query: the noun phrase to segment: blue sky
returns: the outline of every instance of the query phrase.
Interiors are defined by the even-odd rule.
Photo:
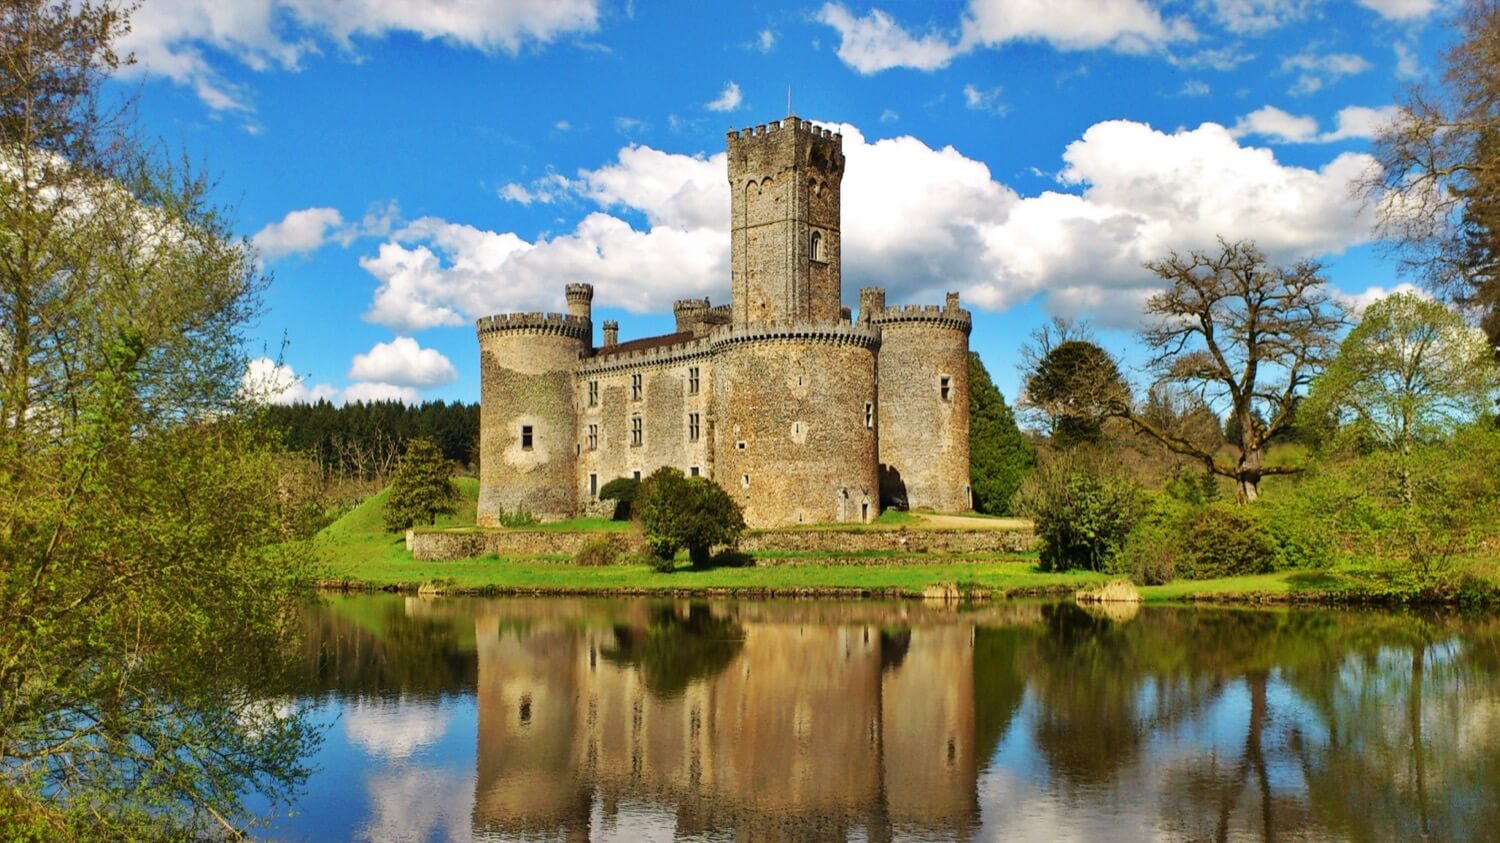
[[[728,299],[728,196],[722,155],[726,131],[784,117],[789,85],[797,115],[843,129],[845,143],[843,290],[850,305],[863,285],[886,285],[893,303],[939,303],[945,290],[959,290],[976,317],[972,341],[1009,400],[1017,394],[1016,348],[1053,313],[1090,319],[1111,349],[1139,360],[1130,332],[1154,280],[1139,265],[1168,251],[1210,247],[1216,235],[1254,239],[1279,261],[1317,256],[1342,294],[1364,301],[1404,282],[1370,240],[1368,215],[1347,185],[1368,164],[1368,137],[1409,83],[1432,80],[1453,9],[1443,0],[1183,0],[971,0],[967,2],[729,3],[559,0],[145,0],[127,44],[139,61],[116,84],[138,95],[143,128],[204,162],[274,279],[250,351],[283,359],[255,363],[256,377],[282,386],[279,399],[388,397],[478,400],[475,317],[505,310],[561,309],[565,282],[596,283],[595,321],[618,318],[623,340],[670,330],[673,298]]]

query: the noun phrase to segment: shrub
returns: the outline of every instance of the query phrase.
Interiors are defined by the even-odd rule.
[[[618,564],[625,551],[623,543],[618,537],[611,535],[604,535],[591,538],[574,554],[573,563],[582,566],[604,566]]]
[[[536,526],[540,523],[537,517],[523,508],[519,507],[513,511],[508,511],[502,507],[497,511],[497,522],[501,527],[510,528],[524,528]]]
[[[745,527],[741,510],[729,495],[715,483],[703,477],[686,477],[676,468],[664,467],[657,470],[644,481],[638,493],[638,510],[647,546],[657,559],[670,560],[679,549],[686,548],[695,567],[704,567],[710,562],[710,550],[715,546],[734,544]]]
[[[1177,574],[1193,579],[1206,579],[1269,572],[1275,568],[1279,557],[1278,546],[1259,507],[1221,503],[1215,503],[1193,510],[1181,523],[1181,553],[1177,566]]]
[[[602,500],[613,500],[617,503],[612,516],[613,520],[624,520],[630,517],[632,507],[639,495],[639,491],[642,481],[632,477],[619,477],[608,482],[599,490],[598,497]]]
[[[1029,477],[1016,495],[1015,510],[1033,520],[1040,543],[1040,567],[1045,571],[1063,571],[1078,568],[1099,571],[1120,551],[1141,510],[1138,486],[1120,473],[1116,463],[1105,453],[1091,450],[1076,450],[1057,454]]]
[[[1172,495],[1152,495],[1121,549],[1107,567],[1110,572],[1128,577],[1138,585],[1160,585],[1175,579],[1182,552],[1182,535],[1183,521],[1191,511],[1190,507]]]

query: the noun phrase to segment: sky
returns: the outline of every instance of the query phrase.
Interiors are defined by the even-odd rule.
[[[1052,315],[1088,319],[1102,343],[1129,363],[1145,358],[1133,335],[1156,280],[1141,264],[1174,251],[1215,248],[1216,237],[1255,240],[1276,262],[1321,259],[1331,285],[1356,308],[1407,282],[1371,236],[1370,211],[1349,185],[1372,165],[1368,141],[1409,85],[1434,83],[1442,50],[1452,39],[1452,0],[969,0],[965,2],[668,2],[583,0],[144,0],[124,45],[137,59],[110,84],[137,97],[142,130],[203,163],[271,278],[263,313],[250,330],[251,380],[280,400],[479,400],[476,318],[504,311],[563,310],[565,283],[594,283],[594,322],[619,319],[622,340],[672,331],[671,301],[694,296],[728,302],[729,258],[725,132],[778,119],[791,112],[843,132],[843,287],[845,304],[857,305],[859,287],[886,286],[889,303],[937,304],[952,289],[975,315],[972,342],[1008,400],[1017,395],[1019,346]]]

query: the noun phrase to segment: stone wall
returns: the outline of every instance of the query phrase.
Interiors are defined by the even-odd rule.
[[[758,551],[783,551],[827,553],[885,551],[909,553],[957,554],[978,553],[1007,553],[1026,552],[1036,548],[1036,538],[1031,531],[1020,530],[769,530],[748,532],[740,541],[740,550],[752,554]],[[756,560],[758,565],[775,564],[777,559]],[[878,563],[879,559],[866,559],[865,562]]]
[[[875,319],[882,331],[878,362],[879,382],[879,446],[881,490],[886,503],[945,512],[970,510],[969,455],[968,314],[955,307],[905,310],[893,307],[890,314]],[[929,309],[933,318],[924,318]]]
[[[636,540],[628,532],[575,532],[536,530],[482,530],[478,531],[407,531],[406,545],[416,561],[447,561],[491,554],[503,557],[520,556],[573,555],[588,542],[607,536],[616,537],[628,550],[642,549],[631,544]]]
[[[875,403],[873,334],[863,334],[845,326],[841,335],[784,335],[724,344],[715,351],[715,479],[741,504],[747,524],[756,527],[871,520],[879,513],[874,422],[866,424],[866,409]]]

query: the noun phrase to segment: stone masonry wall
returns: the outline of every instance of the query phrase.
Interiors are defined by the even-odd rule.
[[[898,320],[881,324],[882,343],[879,353],[879,449],[883,498],[904,501],[907,506],[945,512],[970,510],[969,461],[968,332],[940,321]],[[948,378],[948,397],[942,397],[942,378]]]
[[[739,548],[745,552],[770,551],[827,552],[825,553],[884,551],[945,554],[1026,552],[1035,549],[1036,541],[1033,532],[1022,530],[811,530],[769,530],[748,532],[740,541]],[[773,559],[757,560],[758,565],[775,563]]]
[[[465,532],[440,532],[408,531],[406,546],[416,561],[447,561],[484,555],[492,553],[502,557],[515,556],[573,555],[586,544],[603,536],[615,536],[622,545],[631,551],[642,549],[632,545],[633,539],[629,533],[570,532],[539,530],[489,530]]]

